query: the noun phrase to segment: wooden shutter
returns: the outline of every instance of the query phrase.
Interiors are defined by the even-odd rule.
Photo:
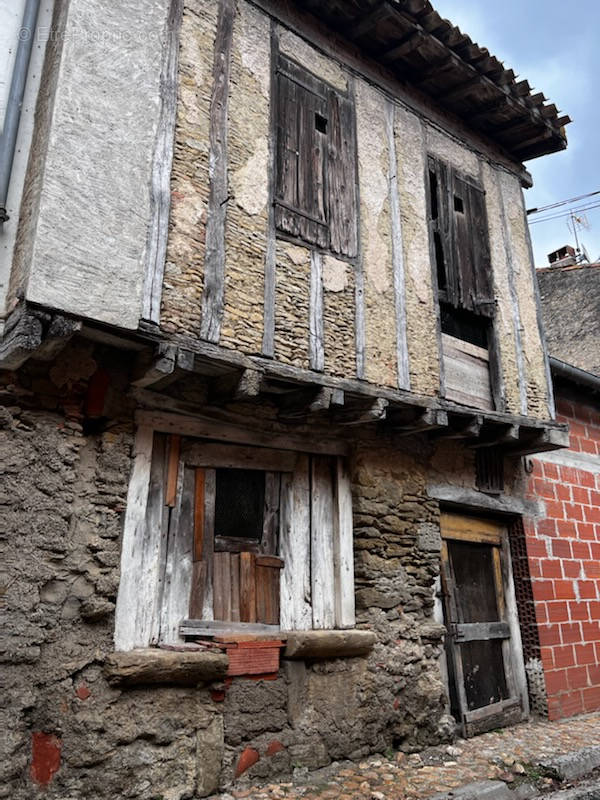
[[[328,106],[324,84],[287,59],[280,57],[277,85],[277,146],[275,212],[275,221],[278,229],[321,247],[327,247],[329,242],[326,200],[326,177]]]
[[[485,316],[492,316],[494,307],[487,219],[484,192],[470,181],[462,178],[454,169],[435,159],[429,158],[430,175],[436,176],[434,182],[430,181],[431,235],[434,239],[434,251],[437,262],[440,299],[447,302],[455,308],[467,310]]]
[[[328,186],[330,249],[335,253],[354,258],[357,254],[357,222],[358,218],[356,196],[356,150],[354,108],[352,100],[330,89],[328,95],[329,123],[328,140],[329,145],[328,158]]]

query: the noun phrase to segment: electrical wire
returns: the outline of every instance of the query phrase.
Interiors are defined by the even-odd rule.
[[[568,218],[574,215],[580,214],[600,207],[600,203],[596,203],[591,205],[575,208],[567,212],[563,212],[530,221],[529,226],[555,220]]]
[[[583,199],[594,196],[600,194],[600,189],[592,192],[572,198],[564,200],[538,208],[538,207],[527,210],[527,214],[536,214],[559,207],[573,202],[577,202]]]

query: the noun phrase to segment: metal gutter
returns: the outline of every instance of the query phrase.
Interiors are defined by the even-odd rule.
[[[593,374],[551,356],[549,359],[551,369],[553,376],[562,378],[596,392],[600,393],[600,376]]]
[[[25,35],[20,36],[13,70],[3,129],[0,138],[0,225],[9,219],[6,207],[9,186],[15,151],[23,101],[29,68],[30,59],[34,41],[37,21],[40,4],[40,0],[26,0],[21,29]]]

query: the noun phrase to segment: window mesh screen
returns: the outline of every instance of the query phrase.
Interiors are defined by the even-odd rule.
[[[215,536],[226,538],[240,538],[261,540],[263,529],[263,519],[265,496],[265,472],[256,470],[234,469],[216,469],[215,526]]]

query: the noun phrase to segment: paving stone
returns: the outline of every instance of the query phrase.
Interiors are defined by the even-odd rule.
[[[540,762],[540,766],[555,773],[562,780],[571,780],[579,778],[589,774],[594,769],[600,767],[600,746],[594,746],[576,752],[572,752],[545,760]]]

